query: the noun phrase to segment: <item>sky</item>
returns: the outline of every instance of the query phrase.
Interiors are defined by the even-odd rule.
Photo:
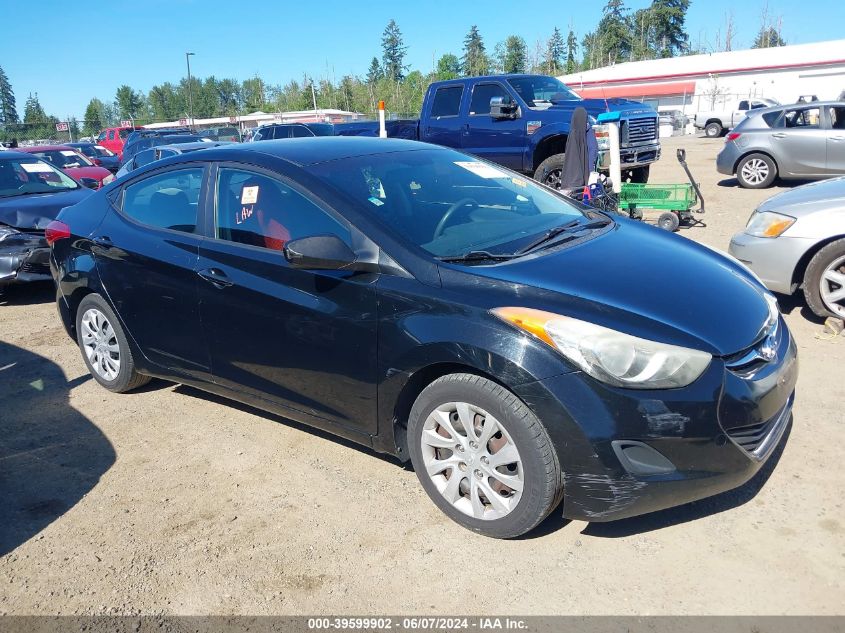
[[[63,119],[70,115],[81,118],[91,97],[112,102],[117,87],[125,83],[146,93],[155,84],[178,81],[186,75],[185,51],[191,51],[192,76],[243,79],[258,75],[271,84],[283,84],[307,75],[339,80],[344,74],[364,75],[374,55],[381,58],[381,35],[389,19],[396,19],[408,48],[406,60],[412,69],[431,70],[435,59],[446,52],[460,56],[463,39],[472,24],[477,25],[489,51],[510,34],[522,35],[531,50],[537,40],[547,41],[555,25],[566,35],[571,25],[580,39],[597,25],[605,0],[575,2],[556,0],[507,1],[503,0],[350,1],[322,0],[318,2],[189,0],[86,0],[82,5],[56,0],[0,0],[0,64],[11,81],[21,118],[28,93],[37,93],[45,112]],[[812,6],[792,0],[692,0],[686,22],[692,43],[714,49],[718,31],[724,36],[726,15],[732,11],[735,30],[734,49],[749,47],[759,29],[764,5],[769,16],[782,21],[782,33],[789,45],[845,38],[845,1],[825,0]],[[626,6],[634,10],[648,6],[650,0],[627,0]],[[818,19],[822,3],[824,19]]]

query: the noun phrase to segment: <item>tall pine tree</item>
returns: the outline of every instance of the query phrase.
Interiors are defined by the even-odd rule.
[[[462,64],[462,68],[464,76],[475,76],[484,75],[489,73],[489,61],[483,40],[476,25],[473,25],[464,40]]]
[[[525,40],[521,36],[512,35],[506,38],[504,46],[504,54],[502,67],[504,73],[524,73],[526,70],[526,59],[527,57]]]
[[[395,82],[400,81],[404,78],[404,74],[408,67],[404,65],[404,59],[406,54],[407,48],[404,44],[401,32],[395,20],[391,19],[383,32],[382,43],[383,54],[382,59],[382,70],[385,77]]]
[[[566,45],[566,60],[565,73],[568,75],[577,71],[579,67],[577,59],[577,49],[578,47],[577,38],[574,31],[570,28],[568,35]]]
[[[19,116],[16,109],[16,102],[14,93],[10,81],[1,66],[0,68],[0,125],[13,125],[19,122]]]

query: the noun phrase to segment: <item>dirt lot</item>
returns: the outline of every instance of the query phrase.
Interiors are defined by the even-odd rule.
[[[527,539],[501,543],[475,535],[452,524],[425,496],[412,473],[393,461],[284,420],[183,387],[157,382],[132,395],[111,395],[89,378],[76,347],[62,332],[48,287],[16,289],[0,306],[0,584],[0,614],[144,613],[203,614],[393,613],[542,614],[845,614],[845,514],[842,495],[843,471],[840,445],[845,427],[845,337],[823,340],[821,325],[797,299],[782,299],[782,308],[800,346],[801,370],[793,428],[775,466],[738,491],[677,509],[611,524],[566,523],[554,515]],[[757,203],[779,190],[746,191],[715,173],[714,158],[722,142],[690,137],[665,142],[663,159],[653,170],[652,181],[684,182],[673,149],[683,145],[708,199],[707,227],[684,230],[685,236],[724,249]],[[680,284],[696,270],[666,270],[666,284]]]

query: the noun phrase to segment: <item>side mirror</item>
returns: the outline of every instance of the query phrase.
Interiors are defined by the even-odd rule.
[[[490,99],[490,114],[493,119],[516,119],[518,107],[509,95],[494,97]]]
[[[346,243],[336,236],[332,235],[318,235],[289,241],[285,246],[284,253],[287,260],[294,268],[322,270],[338,270],[350,268],[358,260],[355,254]]]
[[[101,183],[97,179],[85,177],[81,177],[79,180],[84,187],[91,189],[99,189]]]

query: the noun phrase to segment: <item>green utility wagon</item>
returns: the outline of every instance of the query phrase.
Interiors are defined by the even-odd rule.
[[[618,211],[627,212],[632,219],[643,219],[643,210],[663,211],[657,219],[657,226],[674,232],[682,223],[688,226],[697,225],[705,226],[703,222],[695,217],[694,213],[703,214],[705,209],[704,200],[698,185],[690,172],[685,160],[685,149],[677,149],[677,157],[689,179],[689,184],[656,184],[622,183],[618,199]]]

